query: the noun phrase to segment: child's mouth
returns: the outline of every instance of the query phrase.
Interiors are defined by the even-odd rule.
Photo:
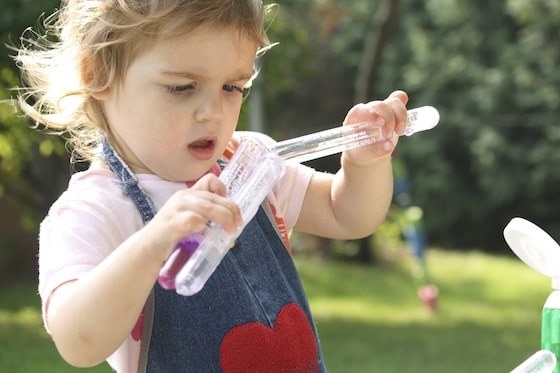
[[[200,139],[188,145],[189,152],[197,159],[202,160],[206,160],[210,159],[213,155],[215,147],[215,139]]]

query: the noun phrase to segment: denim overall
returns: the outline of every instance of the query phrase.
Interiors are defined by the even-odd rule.
[[[272,222],[268,203],[263,203],[255,217],[251,220],[202,290],[195,295],[186,297],[162,288],[156,283],[145,307],[139,372],[161,373],[190,372],[325,372],[320,346],[308,303],[291,257]],[[133,200],[146,223],[153,218],[155,211],[150,199],[143,191],[130,170],[105,140],[103,148],[106,163],[119,179],[123,192]]]

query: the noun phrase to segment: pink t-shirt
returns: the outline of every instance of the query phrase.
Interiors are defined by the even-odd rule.
[[[52,292],[63,283],[77,279],[97,266],[119,245],[144,225],[140,215],[132,201],[124,195],[118,184],[118,180],[112,172],[103,168],[91,168],[86,171],[74,174],[71,179],[67,189],[51,207],[47,216],[41,224],[39,259],[39,292],[43,305],[43,317],[45,317],[45,307]],[[275,186],[269,198],[278,218],[284,222],[286,231],[290,231],[297,221],[308,185],[314,171],[310,168],[302,165],[288,165],[285,175]],[[137,176],[140,185],[153,201],[157,212],[175,192],[185,189],[185,183],[170,182],[150,174],[138,174]],[[129,335],[120,347],[106,360],[118,372],[136,372],[141,345]]]

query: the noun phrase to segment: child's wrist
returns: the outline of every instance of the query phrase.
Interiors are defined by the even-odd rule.
[[[352,169],[361,170],[371,169],[376,167],[387,162],[391,162],[392,158],[392,154],[390,153],[383,156],[372,159],[366,162],[357,163],[353,161],[350,157],[343,153],[341,157],[341,166],[344,170],[348,170]]]

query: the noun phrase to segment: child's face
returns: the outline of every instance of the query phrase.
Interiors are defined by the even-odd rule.
[[[223,152],[236,127],[242,102],[242,94],[239,90],[251,79],[257,46],[253,40],[231,29],[220,29],[203,27],[177,38],[157,42],[153,47],[142,53],[132,62],[124,77],[122,84],[95,96],[103,102],[114,144],[134,172],[156,174],[163,178],[174,181],[194,180],[202,176],[215,162]]]

